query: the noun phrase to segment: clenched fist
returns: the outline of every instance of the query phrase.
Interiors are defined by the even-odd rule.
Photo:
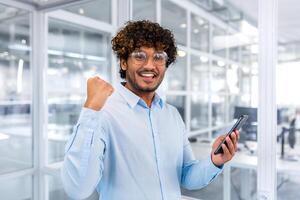
[[[90,78],[87,81],[87,97],[84,107],[92,109],[98,111],[103,107],[108,97],[112,94],[114,90],[112,86],[108,83],[103,80],[97,76]]]

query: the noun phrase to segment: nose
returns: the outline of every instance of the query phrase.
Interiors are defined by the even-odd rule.
[[[143,67],[146,69],[154,69],[155,67],[155,65],[152,57],[148,57],[148,58],[145,63]]]

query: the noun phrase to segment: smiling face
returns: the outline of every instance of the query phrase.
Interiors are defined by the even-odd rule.
[[[164,52],[156,51],[154,48],[140,47],[139,52],[135,52],[134,56],[129,56],[128,60],[121,60],[121,65],[122,69],[126,71],[126,87],[138,95],[148,93],[153,93],[159,86],[163,80],[166,69],[166,65],[164,60],[168,58],[163,58]],[[142,56],[146,55],[146,59]]]

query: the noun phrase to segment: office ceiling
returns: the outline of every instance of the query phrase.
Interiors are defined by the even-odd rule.
[[[66,0],[18,0],[20,1],[32,4],[41,6],[54,3],[62,3]]]
[[[278,22],[279,38],[279,42],[285,44],[297,42],[300,42],[300,19],[299,21],[300,15],[300,1],[298,0],[278,0]],[[257,22],[258,18],[258,0],[226,0],[236,7],[241,9],[244,13],[255,21]]]

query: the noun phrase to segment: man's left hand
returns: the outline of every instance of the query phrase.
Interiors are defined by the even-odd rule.
[[[217,138],[214,142],[212,148],[211,158],[213,163],[218,167],[222,166],[225,163],[232,159],[235,154],[235,153],[237,150],[237,143],[239,139],[240,135],[239,131],[236,130],[230,134],[231,135],[226,137],[226,141],[227,145],[223,144],[222,145],[223,153],[217,154],[215,156],[214,152],[215,150],[222,141],[225,136],[226,135],[222,135]]]

